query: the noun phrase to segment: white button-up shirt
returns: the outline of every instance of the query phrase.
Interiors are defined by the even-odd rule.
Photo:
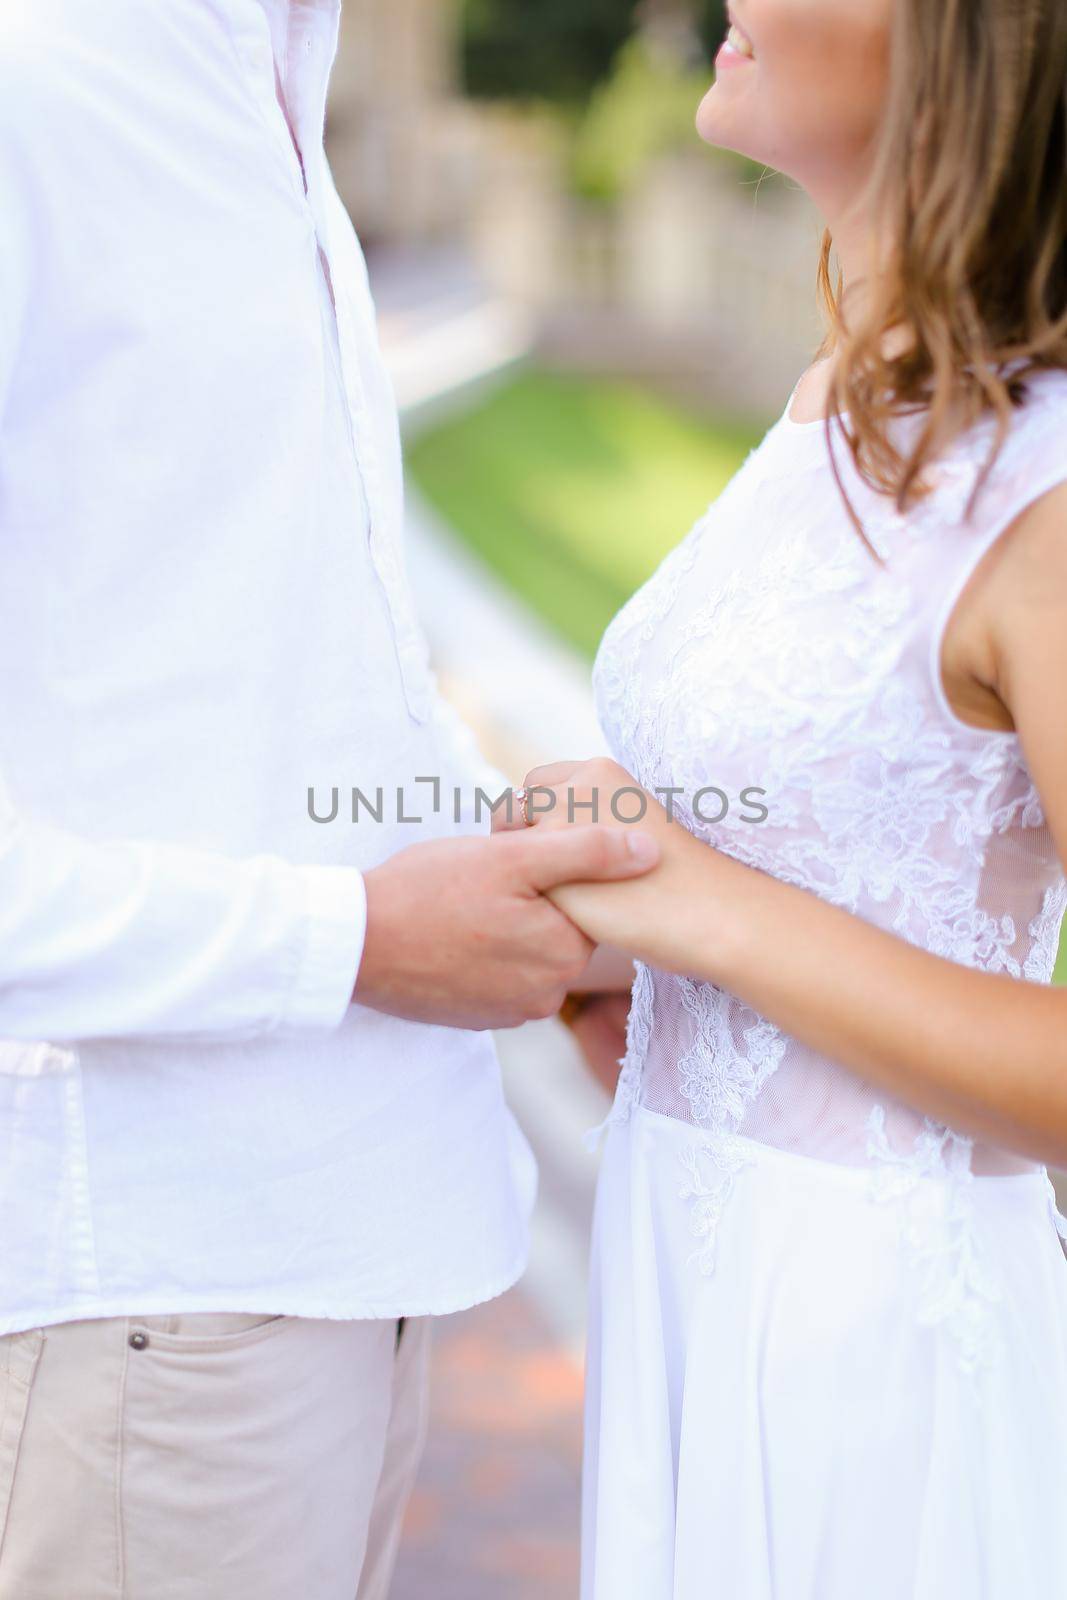
[[[488,1037],[404,1022],[349,1004],[363,943],[363,870],[417,840],[454,831],[451,789],[493,782],[437,697],[403,572],[401,471],[394,401],[378,355],[364,262],[322,153],[325,92],[338,29],[334,0],[8,0],[0,19],[0,770],[0,1294],[0,1331],[107,1314],[227,1309],[339,1318],[447,1312],[501,1292],[523,1268],[531,1159],[506,1110]],[[351,822],[352,788],[384,806]]]

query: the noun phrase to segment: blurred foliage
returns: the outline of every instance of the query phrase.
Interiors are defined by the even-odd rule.
[[[686,22],[682,10],[681,47],[664,48],[640,22],[648,19],[647,0],[543,0],[534,6],[525,0],[466,0],[466,49],[468,82],[470,91],[554,105],[570,156],[570,175],[575,192],[589,200],[612,202],[634,185],[651,162],[678,149],[695,154],[700,148],[694,128],[695,112],[711,81],[710,58],[725,33],[725,0],[692,0],[691,12],[697,46],[686,45]],[[731,156],[751,179],[759,180],[765,169]]]
[[[582,102],[609,73],[618,51],[634,32],[641,9],[641,0],[464,0],[464,61],[468,92],[476,97],[544,99],[573,104]],[[725,35],[725,0],[693,0],[694,20],[709,56]]]
[[[634,184],[648,163],[675,149],[699,149],[694,127],[695,111],[708,87],[707,71],[682,67],[649,48],[645,40],[636,35],[624,44],[617,55],[611,75],[596,90],[575,131],[572,158],[572,171],[575,190],[591,199],[613,200]]]
[[[716,54],[726,35],[728,24],[726,0],[703,0],[697,7],[697,24],[701,39],[710,59]]]
[[[1056,981],[1067,986],[1067,924],[1065,928],[1061,946],[1059,962],[1056,974]]]
[[[415,439],[406,452],[411,479],[465,543],[561,635],[591,657],[610,619],[721,491],[765,431],[759,423],[699,416],[633,384],[529,370],[488,396],[479,406]]]

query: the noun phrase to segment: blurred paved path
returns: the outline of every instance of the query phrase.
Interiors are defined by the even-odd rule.
[[[585,1074],[566,1029],[549,1021],[498,1038],[507,1097],[539,1160],[540,1185],[528,1271],[520,1288],[498,1301],[437,1323],[431,1422],[427,1448],[407,1523],[391,1600],[574,1600],[577,1595],[582,1383],[587,1255],[596,1159],[583,1147],[582,1134],[606,1115],[607,1099]],[[488,758],[517,781],[533,764],[565,754],[591,755],[603,746],[592,709],[588,667],[465,551],[413,492],[408,499],[408,570],[442,684],[476,730]],[[408,431],[469,400],[527,354],[531,331],[513,309],[482,299],[464,274],[384,259],[373,271],[384,346]]]
[[[382,346],[388,361],[405,431],[426,425],[464,405],[472,404],[483,387],[499,380],[530,355],[535,339],[535,320],[518,305],[490,293],[463,252],[446,248],[427,251],[394,250],[374,255],[368,263]]]
[[[607,1098],[583,1073],[568,1035],[555,1023],[544,1023],[499,1038],[507,1095],[539,1159],[540,1191],[532,1235],[530,1268],[521,1286],[496,1302],[439,1321],[436,1328],[432,1414],[427,1448],[406,1527],[392,1600],[577,1600],[582,1378],[588,1234],[597,1160],[582,1144],[582,1133],[606,1114]]]
[[[431,1432],[418,1484],[410,1506],[392,1600],[573,1600],[577,1594],[580,1440],[581,1368],[556,1340],[525,1294],[516,1290],[502,1299],[458,1316],[441,1319],[437,1328]]]

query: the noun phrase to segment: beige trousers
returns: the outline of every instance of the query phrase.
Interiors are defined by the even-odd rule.
[[[398,1345],[396,1322],[339,1322],[228,1314],[88,1320],[0,1338],[0,1600],[386,1600],[403,1517],[425,1430],[429,1321],[407,1321]]]

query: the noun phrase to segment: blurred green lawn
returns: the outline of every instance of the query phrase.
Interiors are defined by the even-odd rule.
[[[639,387],[619,382],[526,371],[472,410],[418,438],[408,450],[408,469],[422,493],[480,558],[568,640],[591,658],[608,621],[719,493],[764,432],[758,424],[696,416]],[[1067,984],[1067,940],[1065,936],[1056,978]]]
[[[492,393],[479,407],[417,439],[408,450],[408,469],[421,491],[475,552],[568,640],[591,658],[609,621],[719,493],[764,431],[759,425],[699,417],[635,385],[529,371]]]

